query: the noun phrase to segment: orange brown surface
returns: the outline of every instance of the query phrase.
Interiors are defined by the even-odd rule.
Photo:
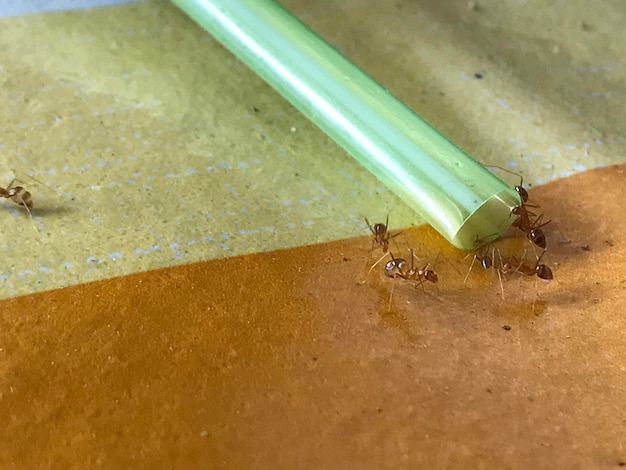
[[[463,285],[469,261],[426,227],[408,229],[394,239],[401,248],[413,245],[422,259],[438,259],[439,288],[414,289],[410,283],[384,278],[380,265],[363,284],[371,240],[361,238],[169,268],[0,301],[0,459],[2,468],[507,468],[618,468],[626,459],[626,251],[623,201],[625,166],[590,171],[537,188],[530,193],[554,222],[546,227],[549,251],[544,260],[552,266],[556,279],[549,283],[513,275],[504,281],[504,300],[494,275],[476,270]]]

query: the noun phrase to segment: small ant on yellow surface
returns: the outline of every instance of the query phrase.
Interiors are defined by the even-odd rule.
[[[30,210],[33,206],[33,203],[31,193],[26,190],[21,186],[13,186],[13,183],[17,180],[13,179],[6,188],[0,187],[0,196],[5,198],[10,199],[17,204],[24,206],[32,219],[32,214]]]

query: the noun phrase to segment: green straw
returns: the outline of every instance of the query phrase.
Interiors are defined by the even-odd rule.
[[[475,248],[477,242],[488,242],[502,234],[514,220],[511,210],[522,203],[515,190],[506,184],[456,146],[276,2],[271,0],[172,0],[183,10],[272,86],[347,151],[456,247],[467,250]]]

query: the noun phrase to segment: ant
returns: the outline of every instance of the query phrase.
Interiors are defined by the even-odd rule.
[[[366,280],[374,267],[378,265],[387,255],[389,251],[389,241],[401,233],[400,232],[390,235],[388,228],[389,215],[388,214],[384,223],[375,223],[373,226],[365,216],[365,221],[373,237],[372,242],[371,252],[373,252],[375,248],[379,246],[384,254],[369,268],[365,280]]]
[[[543,214],[537,215],[527,208],[539,208],[539,205],[535,204],[529,202],[529,196],[528,192],[523,186],[523,176],[505,168],[494,165],[487,165],[504,171],[516,175],[520,177],[520,183],[513,187],[519,196],[521,201],[521,205],[516,207],[512,210],[512,214],[517,216],[512,226],[517,228],[524,232],[528,238],[532,243],[545,250],[546,248],[546,238],[541,228],[551,222],[549,221],[542,223],[543,218]]]
[[[495,255],[495,246],[492,244],[481,244],[471,253],[464,258],[466,258],[472,254],[474,255],[467,274],[464,280],[464,284],[466,281],[473,268],[474,264],[477,260],[484,269],[488,269],[494,267],[493,262]],[[491,246],[491,256],[489,253],[489,249]]]
[[[502,269],[503,272],[516,272],[528,276],[532,276],[536,275],[539,279],[549,280],[553,279],[553,273],[548,265],[540,263],[541,259],[545,253],[545,249],[544,252],[538,257],[534,266],[530,266],[524,263],[524,256],[520,262],[514,257],[510,258],[504,265]],[[512,268],[516,265],[515,269]]]
[[[411,257],[411,267],[407,269],[408,262],[402,258],[395,258],[391,252],[388,252],[392,259],[386,263],[384,271],[386,276],[394,279],[399,278],[416,281],[415,288],[421,285],[423,290],[423,283],[427,281],[436,284],[438,281],[438,277],[435,271],[431,269],[429,269],[430,263],[425,266],[421,269],[415,269],[413,265],[413,258],[415,257],[412,249],[410,249]],[[390,292],[388,312],[391,311],[392,299],[395,284],[393,284]]]
[[[503,265],[501,253],[499,249],[497,249],[494,243],[482,243],[478,238],[475,242],[476,248],[473,253],[474,255],[468,271],[463,283],[465,284],[473,268],[475,262],[478,261],[483,268],[484,269],[492,268],[496,270],[499,280],[501,295],[504,300],[504,291],[501,272],[503,272]],[[499,260],[499,268],[495,263]],[[496,250],[497,254],[498,258],[496,258]]]
[[[389,240],[395,237],[401,233],[399,232],[390,236],[388,229],[388,222],[389,216],[388,214],[384,223],[377,223],[372,225],[366,217],[365,218],[366,223],[371,232],[373,237],[372,244],[372,252],[375,245],[380,246],[384,254],[388,252],[389,244]]]
[[[407,261],[401,258],[396,258],[390,253],[392,259],[386,263],[384,272],[387,277],[394,278],[400,278],[408,280],[416,281],[415,288],[419,286],[423,286],[424,282],[430,282],[437,285],[438,277],[434,270],[430,268],[430,263],[428,263],[421,269],[414,267],[413,260],[415,257],[413,249],[410,249],[411,257],[411,266],[408,270],[406,269]]]
[[[530,217],[535,215],[527,210],[525,205],[523,204],[513,209],[512,213],[518,216],[511,226],[516,227],[526,234],[530,241],[539,247],[545,250],[546,248],[546,240],[544,232],[540,229],[552,221],[542,222],[544,215],[543,213],[538,216],[532,221]]]
[[[13,183],[17,180],[13,179],[6,188],[0,187],[0,196],[5,198],[10,199],[17,204],[24,206],[32,219],[32,214],[30,209],[34,208],[33,207],[33,203],[31,193],[26,190],[20,186],[13,186]]]

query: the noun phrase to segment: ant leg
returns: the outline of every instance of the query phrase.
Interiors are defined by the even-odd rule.
[[[364,284],[369,276],[371,272],[374,268],[376,266],[385,258],[388,256],[389,256],[390,252],[387,252],[382,255],[369,269],[364,280],[360,282],[362,283],[360,284]]]
[[[393,291],[395,287],[395,283],[393,283],[391,288],[388,305],[387,313],[390,313],[391,311],[392,303],[392,299]]]
[[[485,266],[484,261],[485,257],[484,254],[484,250],[489,248],[489,244],[493,246],[493,242],[489,243],[490,244],[481,243],[471,252],[462,259],[465,260],[469,256],[473,255],[472,261],[469,269],[464,279],[463,283],[466,284],[466,282],[473,269],[474,263],[479,260],[484,269],[488,268],[490,266]],[[455,266],[455,270],[460,273],[460,272]],[[479,258],[479,253],[482,255]],[[451,265],[453,264],[448,261]]]
[[[500,268],[496,268],[499,280],[501,296],[501,299],[504,300],[505,298],[504,290],[503,285],[501,270],[503,263],[500,250],[498,250],[498,256],[500,263]],[[495,245],[492,249],[492,259],[495,259]]]
[[[366,218],[368,217],[363,218],[365,219],[366,223],[372,234],[372,235],[376,235],[375,234],[373,227],[370,223],[368,219]]]
[[[535,230],[544,226],[550,223],[551,221],[552,220],[548,220],[547,222],[542,223],[542,222],[544,218],[544,213],[541,213],[540,215],[536,217],[534,221],[532,223],[531,230]]]
[[[473,268],[473,266],[477,258],[476,259],[476,254],[474,254],[470,267],[464,280],[463,283],[466,284],[466,282]]]
[[[426,294],[426,291],[424,287],[425,280],[421,275],[419,279],[414,286],[415,289],[418,289],[418,287],[421,287],[424,294]]]

